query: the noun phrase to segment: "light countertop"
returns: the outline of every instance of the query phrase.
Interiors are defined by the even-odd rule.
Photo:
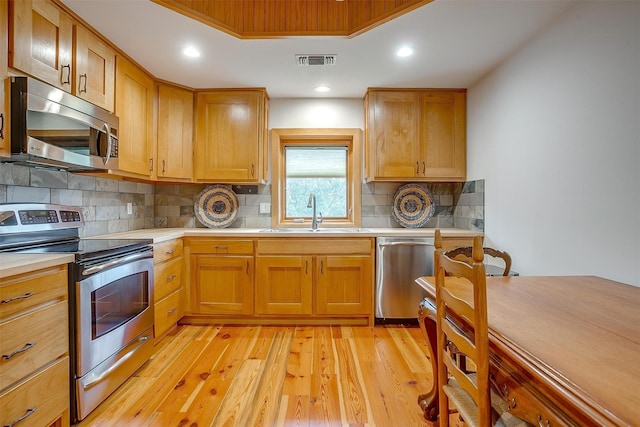
[[[3,278],[28,272],[68,263],[73,262],[74,258],[74,254],[24,254],[2,253],[0,256],[0,279]]]
[[[216,229],[202,228],[157,228],[153,229],[142,229],[133,231],[90,237],[91,238],[152,239],[156,243],[183,237],[234,237],[257,238],[285,238],[289,237],[304,238],[381,237],[434,237],[435,228],[410,229],[406,228],[367,228],[357,229],[363,231],[353,231],[354,229],[343,229],[339,232],[331,231],[329,232],[322,228],[317,232],[311,232],[309,228],[301,228],[295,231],[290,230],[285,232],[268,232],[263,229],[239,228]],[[440,229],[443,237],[473,237],[484,233],[473,231],[449,228]]]
[[[157,228],[155,229],[142,229],[133,231],[88,237],[92,238],[150,239],[157,243],[183,237],[233,237],[256,238],[300,238],[383,237],[433,237],[435,232],[433,228],[410,229],[398,228],[367,228],[357,232],[353,229],[337,232],[330,232],[324,231],[312,232],[307,228],[301,228],[295,231],[277,232],[266,232],[262,229],[236,228],[219,229],[199,228]],[[73,262],[74,258],[73,254],[25,254],[3,253],[0,257],[0,278],[6,277],[53,266]],[[471,237],[483,233],[466,230],[441,228],[443,237]]]

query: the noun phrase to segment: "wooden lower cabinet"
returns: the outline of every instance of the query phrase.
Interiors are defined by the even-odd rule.
[[[176,326],[178,321],[184,315],[183,276],[183,242],[181,238],[160,243],[154,244],[154,336],[157,338],[162,336]]]
[[[233,256],[201,254],[191,256],[191,266],[192,312],[203,314],[216,314],[249,315],[253,313],[253,256]]]
[[[316,313],[323,315],[366,315],[371,313],[372,307],[373,260],[371,256],[365,255],[354,256],[326,256],[318,257],[319,265],[317,269],[316,302]]]
[[[68,312],[67,281],[67,264],[62,264],[0,279],[0,353],[3,357],[0,361],[0,425],[51,426],[68,426],[70,422]]]
[[[360,322],[371,325],[373,309],[373,239],[315,239],[268,239],[258,240],[257,245],[256,269],[257,273],[256,287],[256,315],[265,316],[279,316],[320,323],[329,321],[344,322]]]
[[[258,256],[256,262],[257,266],[256,301],[256,314],[285,315],[308,315],[312,313],[313,261],[312,256]]]
[[[204,324],[215,322],[296,324],[373,324],[374,238],[317,238],[309,239],[297,238],[219,239],[191,237],[185,241],[185,254],[189,259],[188,264],[190,285],[186,297],[187,302],[185,316],[182,322]]]

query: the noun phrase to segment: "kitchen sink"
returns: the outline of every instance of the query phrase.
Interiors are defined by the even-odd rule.
[[[322,234],[349,233],[362,233],[369,232],[369,229],[359,228],[320,228],[316,230],[313,230],[309,228],[269,228],[259,231],[266,233],[315,233]]]

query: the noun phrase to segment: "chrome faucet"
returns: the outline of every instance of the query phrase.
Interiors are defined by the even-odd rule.
[[[319,219],[316,213],[316,197],[315,195],[312,191],[309,196],[307,207],[307,208],[311,208],[313,209],[312,214],[312,230],[317,230],[318,228],[318,223],[322,223],[323,220],[321,211],[319,214]]]

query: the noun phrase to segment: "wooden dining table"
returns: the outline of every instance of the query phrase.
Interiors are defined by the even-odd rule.
[[[511,414],[538,426],[574,425],[583,426],[640,426],[640,288],[593,276],[553,276],[539,277],[514,276],[510,277],[487,277],[487,302],[490,348],[490,379],[494,393],[498,394]],[[426,290],[428,297],[420,304],[419,319],[427,340],[434,377],[434,386],[418,398],[427,420],[437,422],[437,399],[435,311],[435,281],[433,277],[420,277],[415,282]],[[472,302],[471,285],[460,278],[447,277],[453,291],[462,298]],[[460,327],[465,327],[463,318]]]

